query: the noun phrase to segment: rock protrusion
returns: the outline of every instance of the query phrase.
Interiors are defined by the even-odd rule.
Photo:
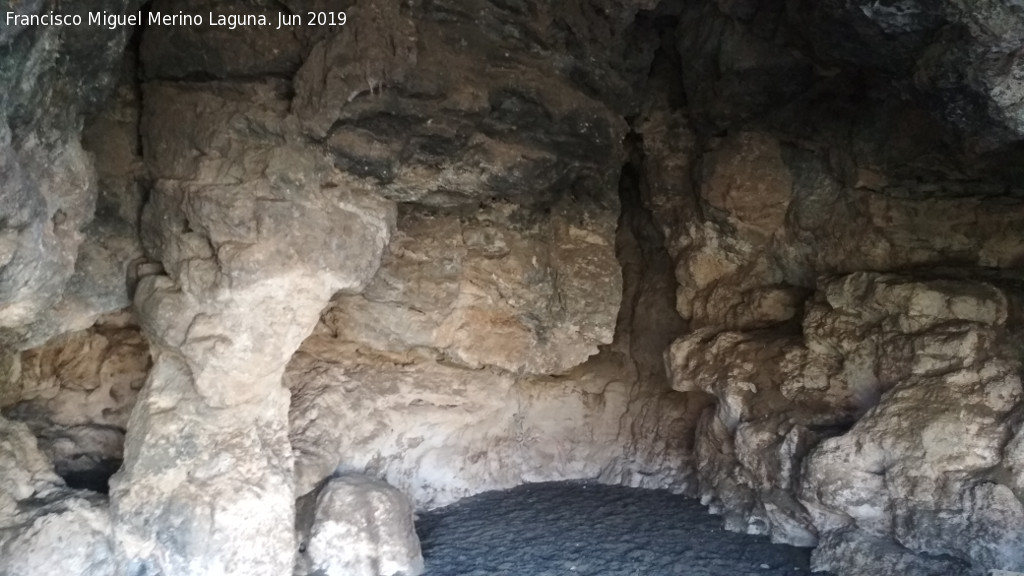
[[[676,342],[669,357],[676,388],[714,393],[718,405],[701,420],[696,449],[701,492],[706,501],[725,514],[729,528],[769,534],[777,540],[805,546],[825,542],[815,553],[817,565],[846,575],[869,565],[887,574],[882,567],[904,566],[928,574],[930,564],[913,555],[941,555],[954,565],[980,570],[1020,566],[1024,523],[1022,502],[1006,478],[992,472],[1014,466],[1013,454],[1004,449],[1013,433],[1013,415],[1023,396],[1019,363],[1007,332],[1008,298],[996,285],[973,280],[927,279],[860,272],[826,282],[806,307],[801,335],[773,331],[717,333],[705,329]],[[854,552],[864,546],[875,550],[866,557]]]
[[[399,491],[386,483],[371,477],[355,474],[346,474],[328,479],[317,495],[314,517],[308,529],[308,540],[300,545],[299,572],[327,576],[418,576],[423,573],[424,564],[414,523],[414,512],[410,501]],[[304,563],[309,572],[301,570]]]

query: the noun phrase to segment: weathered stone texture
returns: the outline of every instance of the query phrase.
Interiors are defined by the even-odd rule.
[[[0,573],[12,576],[42,576],[55,573],[86,576],[115,576],[118,565],[114,562],[110,518],[105,501],[92,492],[68,490],[47,459],[38,449],[33,435],[25,424],[5,420],[0,416]]]
[[[846,574],[871,564],[850,551],[879,543],[877,571],[905,565],[882,550],[907,549],[899,554],[942,555],[973,570],[1020,566],[1021,505],[1011,483],[991,477],[991,470],[1013,464],[1003,453],[1012,429],[1009,419],[1021,401],[1020,360],[1011,353],[1005,329],[1008,313],[1006,295],[992,284],[952,279],[922,280],[899,276],[858,273],[826,282],[805,310],[801,337],[776,331],[711,333],[706,330],[680,340],[671,348],[671,370],[676,388],[705,390],[719,399],[715,411],[706,413],[698,433],[697,460],[703,498],[727,514],[727,525],[801,545],[815,545],[821,537],[828,543],[815,552],[818,566]]]
[[[1024,452],[1021,375],[1024,155],[1020,49],[1024,28],[1019,1],[882,3],[864,0],[627,0],[392,2],[155,0],[151,10],[264,14],[346,9],[345,27],[242,28],[148,26],[125,56],[128,31],[6,27],[0,30],[0,405],[17,424],[0,419],[0,545],[11,574],[64,573],[70,561],[102,574],[287,574],[296,558],[295,501],[341,471],[382,477],[419,506],[437,506],[475,492],[533,481],[580,478],[697,493],[734,529],[816,549],[815,566],[841,574],[980,574],[990,569],[1024,570]],[[113,481],[110,504],[64,486],[46,459],[64,476],[125,457]],[[350,571],[312,535],[308,571]],[[321,529],[343,521],[348,505],[327,493]],[[106,315],[133,300],[137,325]],[[136,10],[138,2],[100,1],[89,9]],[[51,554],[55,537],[67,533],[75,554]],[[37,14],[57,3],[26,0],[18,9]]]
[[[394,207],[365,188],[352,187],[303,141],[289,112],[284,82],[272,80],[207,83],[152,81],[144,87],[143,148],[155,186],[142,218],[144,247],[166,274],[142,277],[135,297],[139,320],[153,348],[154,365],[128,426],[124,466],[111,482],[112,507],[120,559],[132,571],[151,573],[221,574],[240,570],[250,574],[280,574],[291,570],[294,560],[292,457],[287,438],[288,393],[280,384],[286,362],[314,325],[321,309],[335,291],[360,291],[376,270],[394,223]]]
[[[110,473],[120,465],[125,430],[129,416],[150,367],[148,344],[128,314],[122,312],[101,318],[91,329],[64,335],[39,348],[23,352],[17,357],[18,375],[7,386],[8,398],[0,401],[0,407],[8,418],[26,422],[39,439],[40,448],[52,462],[59,474],[67,479],[81,477],[82,482],[104,484],[103,472]]]
[[[383,478],[410,496],[418,506],[434,508],[478,492],[511,487],[526,482],[587,478],[650,487],[689,488],[687,462],[676,453],[678,438],[687,426],[687,404],[638,390],[635,373],[616,355],[602,354],[560,377],[522,378],[493,368],[473,370],[438,362],[432,356],[359,354],[356,344],[344,344],[324,335],[315,335],[306,341],[289,367],[286,380],[292,387],[291,441],[295,449],[297,493],[305,494],[336,470],[363,472]],[[655,429],[634,428],[644,424]]]
[[[353,474],[346,474],[329,479],[317,493],[314,513],[309,527],[299,531],[308,533],[299,564],[305,563],[312,573],[328,576],[418,576],[423,573],[423,560],[414,524],[413,506],[404,494],[386,483],[371,477]]]
[[[409,211],[402,216],[398,235],[389,248],[383,268],[362,294],[338,299],[324,315],[327,327],[344,340],[365,342],[383,351],[401,352],[420,347],[435,348],[454,361],[473,367],[492,366],[515,372],[540,374],[565,372],[597,352],[598,345],[610,343],[621,294],[620,272],[614,249],[616,213],[597,207],[564,202],[544,212],[511,204],[498,204],[463,213]]]
[[[0,41],[5,54],[0,63],[0,86],[4,87],[0,104],[0,294],[0,342],[5,348],[24,349],[41,344],[47,339],[62,332],[87,328],[98,315],[124,307],[128,303],[124,279],[127,262],[138,255],[137,236],[129,223],[96,216],[97,203],[108,197],[112,184],[109,168],[125,156],[124,150],[106,150],[92,156],[82,133],[88,115],[97,114],[119,77],[125,44],[130,30],[90,34],[85,27],[62,30],[58,27],[23,28],[5,26]],[[134,8],[136,2],[109,1],[93,3],[89,9],[116,11]],[[20,13],[37,13],[50,10],[49,2],[32,2],[18,8]],[[84,14],[87,7],[75,4],[67,12]],[[123,99],[120,105],[130,109],[131,102]]]

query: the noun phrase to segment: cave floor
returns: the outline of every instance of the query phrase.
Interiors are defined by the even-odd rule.
[[[416,527],[422,544],[427,576],[745,576],[792,576],[809,574],[809,550],[771,544],[768,539],[723,531],[721,518],[710,514],[695,500],[661,491],[572,482],[530,484],[510,490],[484,493],[421,515]]]

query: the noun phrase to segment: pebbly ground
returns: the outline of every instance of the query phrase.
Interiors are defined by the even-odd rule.
[[[697,501],[665,492],[581,483],[541,483],[473,496],[448,507],[421,514],[417,524],[428,576],[808,576],[809,550],[771,544],[766,537],[755,537],[723,531],[721,518],[709,514]]]

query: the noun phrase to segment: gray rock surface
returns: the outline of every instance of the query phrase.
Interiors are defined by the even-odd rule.
[[[524,482],[592,478],[605,482],[682,491],[693,488],[689,449],[693,425],[704,400],[672,392],[665,376],[661,350],[684,329],[673,309],[670,263],[656,231],[647,226],[641,205],[629,200],[630,222],[615,233],[606,211],[593,214],[590,204],[563,203],[548,216],[506,204],[459,218],[444,211],[405,212],[399,219],[398,230],[377,276],[361,295],[336,298],[324,313],[321,322],[290,363],[285,379],[292,391],[291,441],[296,453],[296,493],[306,494],[337,469],[380,476],[410,496],[418,507],[433,508],[485,490],[511,487]],[[612,343],[587,360],[599,338]],[[454,347],[444,335],[458,334]]]
[[[999,291],[983,284],[944,283],[867,286],[861,277],[829,290],[830,305],[848,315],[853,309],[882,326],[877,356],[860,358],[878,363],[881,386],[891,387],[849,433],[822,442],[805,461],[800,495],[823,533],[849,528],[877,536],[887,536],[913,552],[956,560],[979,572],[995,569],[1019,571],[1024,567],[1024,508],[1010,478],[995,476],[990,472],[1003,466],[1005,440],[1013,434],[1010,418],[1023,397],[1019,358],[1009,355],[1001,333],[1007,318],[1006,299]],[[858,539],[844,534],[833,545],[842,548],[845,538]]]
[[[124,307],[127,303],[123,266],[138,253],[137,236],[131,228],[113,232],[121,222],[95,218],[98,197],[107,196],[111,181],[110,165],[119,160],[120,150],[109,149],[92,156],[82,138],[86,116],[97,113],[119,78],[129,29],[91,34],[87,27],[50,27],[26,28],[6,25],[0,39],[5,54],[0,63],[0,190],[0,345],[18,350],[34,346],[63,331],[87,328],[98,315]],[[134,10],[139,3],[111,0],[69,7],[68,13],[85,14],[87,9],[115,11]],[[18,7],[18,13],[31,14],[50,11],[52,2],[35,1]]]
[[[386,197],[399,201],[439,205],[466,204],[496,196],[512,201],[555,201],[566,190],[605,199],[617,182],[621,145],[627,127],[615,109],[629,103],[630,82],[638,71],[609,41],[628,38],[635,3],[615,1],[595,12],[578,0],[533,10],[498,2],[471,0],[455,6],[415,4],[404,10],[390,2],[367,2],[354,6],[345,33],[318,38],[295,78],[295,111],[313,136],[323,142],[340,168],[376,183]]]
[[[353,474],[347,474],[330,478],[319,491],[316,497],[315,512],[308,530],[308,540],[301,545],[304,552],[300,556],[298,573],[321,574],[325,576],[418,576],[423,573],[423,560],[414,524],[413,506],[401,492],[386,483],[371,477]],[[304,563],[308,569],[304,572],[301,567]]]
[[[805,546],[818,544],[813,563],[844,575],[1020,569],[1024,455],[1020,390],[1024,172],[1019,1],[881,3],[864,0],[575,0],[543,4],[491,0],[388,2],[156,0],[152,9],[266,14],[346,8],[346,27],[241,28],[149,26],[125,56],[130,30],[3,27],[0,32],[0,400],[9,416],[26,420],[60,470],[123,453],[126,463],[112,485],[112,526],[102,525],[103,501],[60,487],[38,503],[11,497],[39,529],[7,533],[28,558],[45,555],[66,521],[88,551],[113,533],[119,570],[141,574],[284,573],[294,561],[294,490],[303,495],[340,468],[385,478],[423,507],[530,480],[581,478],[698,493],[734,529]],[[106,325],[132,298],[144,338]],[[83,10],[52,1],[24,0],[21,12]],[[139,2],[103,0],[88,8],[134,12]]]
[[[9,421],[0,417],[0,574],[7,576],[40,576],[57,573],[75,576],[113,576],[118,573],[113,557],[110,519],[105,500],[92,493],[69,490],[54,472],[52,466],[36,445],[35,437],[24,424]]]

